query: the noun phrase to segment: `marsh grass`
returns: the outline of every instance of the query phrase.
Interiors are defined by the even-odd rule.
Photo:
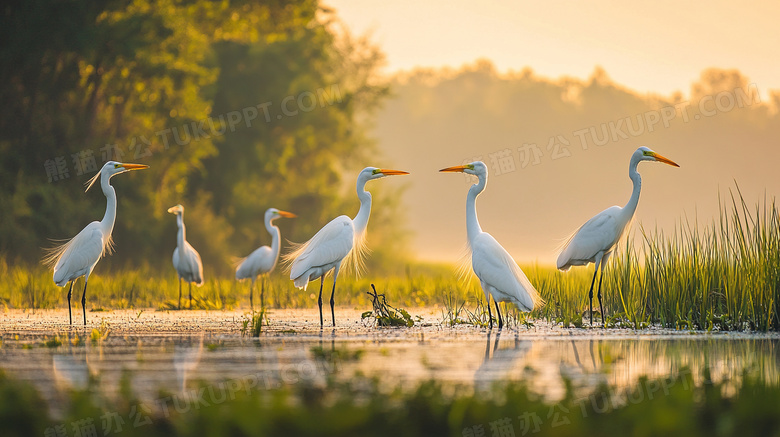
[[[262,327],[265,322],[266,326],[267,324],[266,314],[264,309],[257,311],[253,311],[246,316],[242,322],[242,326],[241,331],[242,335],[250,336],[255,338],[259,337],[262,331]]]
[[[722,203],[720,216],[709,225],[701,228],[687,221],[681,221],[671,235],[639,228],[642,239],[641,247],[628,246],[614,261],[606,286],[615,292],[608,295],[608,308],[635,327],[652,324],[678,329],[723,330],[749,330],[766,331],[778,329],[778,301],[780,286],[780,221],[775,201],[765,201],[752,208],[748,207],[738,189],[730,194],[727,203]]]
[[[654,326],[683,330],[744,330],[767,331],[780,329],[780,217],[775,199],[760,202],[752,208],[748,206],[737,186],[721,202],[719,216],[706,226],[698,226],[696,221],[681,220],[671,234],[637,225],[638,240],[627,238],[609,263],[603,279],[604,317],[607,327],[639,329]],[[531,318],[541,318],[565,326],[582,327],[588,306],[587,292],[593,270],[592,266],[564,273],[542,268],[527,270],[532,281],[548,303],[531,314]],[[600,325],[600,317],[594,314],[594,325]]]
[[[708,226],[698,226],[695,221],[681,220],[670,234],[636,225],[633,232],[637,238],[627,238],[612,257],[603,277],[604,321],[608,327],[641,329],[652,325],[675,329],[768,331],[780,329],[780,218],[775,200],[759,202],[755,207],[748,207],[737,187],[721,202],[719,215]],[[404,308],[433,307],[441,311],[441,323],[447,326],[462,324],[487,327],[489,321],[482,291],[474,278],[461,280],[450,265],[411,264],[403,275],[384,277],[377,271],[371,271],[359,279],[346,274],[340,275],[335,304],[366,310],[371,309],[370,284],[375,283],[389,302]],[[101,270],[101,263],[91,278],[87,298],[88,309],[156,308],[162,310],[177,309],[178,285],[176,276],[170,272],[157,272],[148,267],[111,273]],[[594,267],[572,269],[564,273],[550,267],[531,265],[522,267],[547,304],[518,320],[521,325],[530,320],[541,319],[561,327],[588,327],[588,291]],[[51,273],[40,266],[26,267],[0,258],[0,304],[5,308],[39,309],[65,307],[67,290],[56,287],[51,280]],[[249,308],[248,284],[228,278],[210,277],[207,266],[207,282],[201,287],[193,287],[193,309],[213,310]],[[268,280],[265,293],[268,308],[316,308],[319,283],[310,283],[307,291],[296,290],[282,272],[276,271]],[[594,326],[601,326],[601,315],[594,303]],[[74,296],[78,295],[83,284],[80,280],[74,288]],[[332,277],[325,280],[325,290],[330,290]]]

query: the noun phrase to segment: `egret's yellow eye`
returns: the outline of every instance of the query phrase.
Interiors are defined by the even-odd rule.
[[[374,171],[373,169],[372,175],[375,175],[381,173],[381,170],[379,169],[375,169]]]
[[[119,168],[122,167],[122,164],[117,163],[115,164],[114,165],[115,168]]]
[[[643,151],[643,155],[646,156],[655,156],[655,153],[651,151]]]

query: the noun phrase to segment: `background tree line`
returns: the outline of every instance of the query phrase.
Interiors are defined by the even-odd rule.
[[[0,217],[0,252],[9,259],[36,263],[49,238],[70,238],[89,222],[100,218],[106,205],[100,189],[85,194],[83,184],[108,159],[149,164],[152,169],[113,179],[118,192],[119,214],[113,235],[119,251],[106,262],[116,265],[167,265],[175,243],[175,220],[164,211],[176,202],[185,205],[189,240],[200,251],[208,268],[227,273],[231,256],[244,255],[269,239],[262,223],[263,211],[272,206],[296,212],[300,219],[279,221],[284,238],[302,242],[334,216],[357,212],[353,175],[365,165],[388,165],[375,160],[375,148],[364,130],[377,106],[388,93],[388,85],[377,76],[383,55],[365,39],[351,37],[336,21],[332,12],[314,0],[269,1],[123,0],[101,2],[24,0],[7,2],[0,9]],[[381,206],[374,209],[370,233],[377,263],[399,257],[402,247],[396,220],[389,220],[400,196],[377,185],[371,188]],[[230,113],[243,115],[241,121],[228,127]],[[257,108],[258,116],[249,122],[245,108]]]

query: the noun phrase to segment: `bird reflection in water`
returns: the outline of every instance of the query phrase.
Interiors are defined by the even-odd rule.
[[[517,334],[515,334],[511,347],[503,348],[499,349],[501,333],[500,330],[492,343],[492,356],[491,353],[491,339],[492,333],[489,331],[486,338],[485,355],[482,363],[476,371],[474,377],[475,390],[488,390],[494,382],[508,379],[512,370],[521,367],[517,364],[532,350],[533,342],[528,340],[520,340]]]
[[[176,374],[179,390],[184,391],[189,377],[196,370],[201,359],[203,348],[203,334],[201,334],[197,341],[197,344],[178,344],[174,346],[174,352],[173,363]]]

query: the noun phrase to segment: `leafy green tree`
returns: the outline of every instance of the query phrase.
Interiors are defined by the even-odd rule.
[[[241,253],[262,238],[261,211],[272,205],[298,211],[304,217],[294,223],[298,240],[355,202],[343,183],[374,153],[363,133],[364,122],[388,90],[375,73],[382,55],[364,40],[355,40],[338,30],[330,13],[313,0],[256,2],[246,1],[123,0],[96,2],[27,0],[6,2],[0,12],[0,151],[0,253],[33,262],[50,238],[68,238],[103,213],[104,201],[99,189],[84,195],[82,184],[108,159],[148,163],[153,169],[113,180],[119,194],[119,215],[114,234],[119,250],[106,264],[147,263],[166,266],[175,242],[173,221],[164,211],[176,202],[186,205],[191,240],[207,262],[226,272],[228,255]],[[287,106],[299,112],[268,123],[263,112],[250,123],[243,109],[270,101],[276,115],[286,97],[295,96]],[[309,92],[318,100],[313,108],[306,99]],[[229,126],[237,110],[241,123]]]

